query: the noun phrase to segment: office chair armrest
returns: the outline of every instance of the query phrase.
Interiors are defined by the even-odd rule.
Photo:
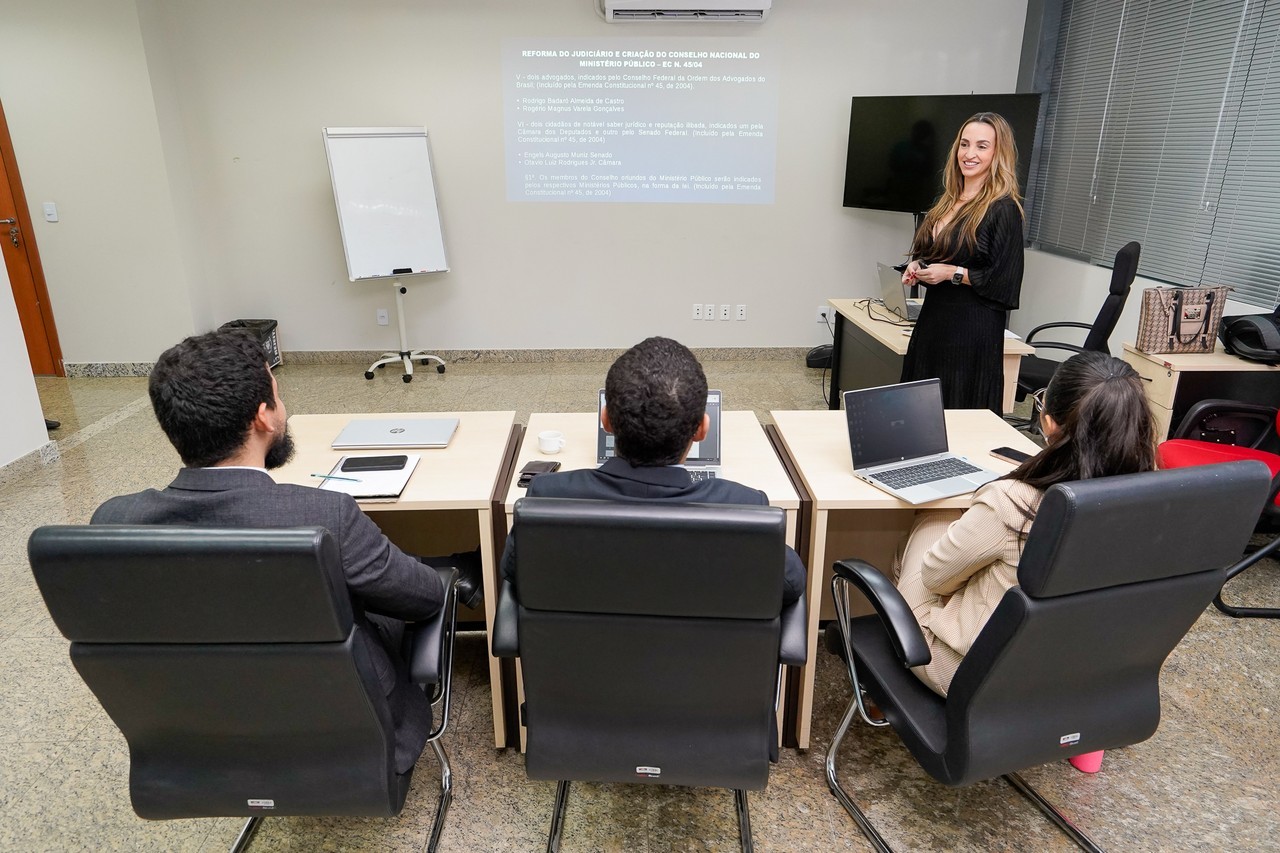
[[[854,585],[871,603],[886,629],[896,654],[906,667],[925,666],[931,659],[931,653],[920,627],[906,601],[888,578],[873,566],[861,560],[850,559],[837,562],[833,567],[836,576]]]
[[[513,658],[519,656],[518,617],[518,604],[511,584],[504,579],[500,585],[500,590],[493,623],[492,652],[495,657],[504,657]]]
[[[1083,347],[1073,344],[1053,341],[1035,342],[1027,341],[1027,343],[1037,349],[1046,348],[1051,348],[1064,350],[1078,354],[1086,351]]]
[[[781,628],[779,659],[780,663],[799,666],[807,662],[808,636],[807,632],[808,626],[807,595],[803,592],[797,600],[783,607],[780,618]]]
[[[456,569],[451,567],[437,568],[446,592],[445,599],[439,612],[430,619],[413,623],[409,655],[409,668],[411,680],[419,684],[439,684],[443,674],[451,668],[453,628],[456,617],[456,592],[454,586],[458,573]]]
[[[1032,343],[1033,337],[1043,330],[1053,328],[1075,328],[1091,330],[1093,325],[1085,323],[1072,321],[1061,321],[1042,324],[1032,329],[1025,338],[1025,342],[1029,344]]]
[[[1272,430],[1277,412],[1277,407],[1224,399],[1206,399],[1195,403],[1183,417],[1170,437],[1172,440],[1192,437],[1202,422],[1211,417],[1234,415],[1252,416],[1267,423],[1254,443],[1248,446],[1256,447],[1264,441]]]

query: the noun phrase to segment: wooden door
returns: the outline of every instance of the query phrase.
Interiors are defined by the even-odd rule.
[[[65,375],[56,329],[27,204],[19,176],[6,121],[0,106],[0,252],[9,278],[26,344],[32,371],[36,375]]]

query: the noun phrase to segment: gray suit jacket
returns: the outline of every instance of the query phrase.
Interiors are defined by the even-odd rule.
[[[763,492],[723,478],[693,481],[685,469],[677,466],[637,467],[617,457],[607,460],[599,469],[585,469],[539,475],[533,478],[526,492],[528,496],[608,500],[649,501],[676,503],[708,503],[767,506],[768,498]],[[805,590],[807,573],[802,561],[791,547],[786,548],[783,601],[789,603],[796,601]],[[517,571],[515,530],[508,534],[501,564],[502,576],[514,585]]]
[[[398,647],[404,620],[426,619],[440,610],[445,591],[436,571],[396,548],[348,495],[294,485],[276,484],[269,475],[258,470],[230,468],[183,468],[169,487],[111,498],[94,513],[91,524],[145,524],[264,528],[316,526],[328,529],[338,541],[344,572],[361,636],[385,690],[396,731],[396,770],[401,773],[410,769],[422,751],[431,728],[431,707],[421,689],[409,681],[406,665]]]

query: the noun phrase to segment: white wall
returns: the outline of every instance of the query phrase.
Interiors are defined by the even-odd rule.
[[[437,348],[538,348],[620,346],[659,332],[698,346],[800,346],[826,338],[812,311],[828,297],[872,295],[875,261],[902,255],[911,236],[908,216],[842,209],[841,197],[851,95],[1011,91],[1015,83],[1027,0],[987,0],[978,7],[941,0],[811,0],[780,2],[765,25],[607,25],[595,17],[592,0],[367,0],[162,0],[0,0],[0,85],[31,204],[57,199],[67,218],[38,234],[67,361],[149,360],[180,335],[236,317],[276,317],[285,350],[376,349],[394,342],[395,329],[374,325],[375,308],[392,306],[388,285],[347,282],[320,131],[326,125],[424,125],[430,130],[451,273],[414,285],[408,297],[410,339]],[[543,36],[733,36],[778,56],[780,92],[777,201],[769,206],[510,203],[505,201],[500,63],[502,38]],[[748,304],[748,322],[696,322],[688,316],[692,301]]]
[[[6,0],[0,4],[0,90],[32,216],[65,361],[149,361],[176,338],[191,331],[192,323],[183,262],[175,237],[175,225],[150,82],[134,0],[43,0],[39,3]],[[45,223],[39,206],[47,200],[58,203],[61,222]]]
[[[34,451],[50,441],[45,428],[40,402],[32,376],[21,327],[5,265],[0,262],[0,400],[4,401],[4,412],[0,419],[0,467]]]

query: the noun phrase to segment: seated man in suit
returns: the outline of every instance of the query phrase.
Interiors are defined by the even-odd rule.
[[[615,436],[616,456],[597,468],[537,475],[529,484],[528,496],[590,499],[755,505],[768,505],[768,498],[763,492],[720,477],[695,482],[681,465],[694,442],[705,438],[711,422],[705,411],[708,387],[704,371],[691,351],[675,340],[653,336],[632,347],[615,361],[606,375],[605,404],[600,417],[604,428]],[[798,600],[806,585],[806,569],[794,549],[786,548],[784,603]],[[515,585],[518,565],[515,536],[509,534],[502,560],[502,576]]]
[[[315,526],[326,528],[337,540],[359,633],[387,694],[396,731],[395,760],[397,773],[407,773],[421,753],[431,729],[431,706],[421,689],[411,683],[402,651],[406,620],[425,619],[440,611],[446,592],[436,571],[427,564],[454,566],[477,587],[481,578],[478,553],[418,560],[394,546],[349,495],[294,485],[276,484],[266,471],[285,465],[293,453],[293,440],[287,429],[287,413],[261,343],[241,330],[192,336],[162,354],[149,376],[149,392],[156,417],[185,465],[167,488],[111,498],[94,513],[91,524],[145,524],[264,528]]]

